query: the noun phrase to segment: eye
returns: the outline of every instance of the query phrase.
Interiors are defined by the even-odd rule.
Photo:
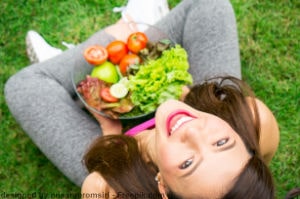
[[[227,137],[226,139],[222,139],[217,142],[216,143],[217,148],[218,147],[222,146],[227,143],[229,139]]]
[[[190,160],[187,160],[182,164],[178,167],[181,169],[185,169],[189,167],[193,162],[193,159],[188,159]]]

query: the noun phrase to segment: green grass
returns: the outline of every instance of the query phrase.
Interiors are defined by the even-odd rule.
[[[300,86],[300,45],[299,41],[300,37],[300,18],[299,14],[300,5],[300,1],[245,1],[247,0],[239,1],[235,0],[233,4],[236,12],[239,30],[243,75],[246,81],[254,88],[256,95],[266,103],[274,113],[279,123],[281,133],[281,137],[279,149],[271,165],[271,169],[274,174],[277,187],[278,198],[282,198],[287,191],[296,186],[300,187]]]
[[[28,193],[36,192],[51,193],[79,193],[80,189],[68,181],[37,148],[18,125],[7,108],[3,94],[3,88],[5,83],[10,76],[30,64],[26,55],[24,38],[28,29],[34,29],[41,33],[50,44],[63,48],[61,41],[78,43],[83,41],[100,28],[115,22],[121,15],[112,13],[112,7],[124,5],[125,0],[98,1],[94,0],[67,0],[63,1],[25,0],[20,1],[2,0],[0,4],[2,8],[0,14],[0,92],[0,118],[1,122],[0,131],[0,194],[4,192],[9,193],[15,192]],[[241,58],[244,79],[252,86],[257,95],[261,99],[271,108],[278,120],[281,132],[281,142],[277,153],[271,165],[275,179],[278,198],[282,198],[288,190],[296,186],[300,186],[300,79],[300,47],[299,43],[300,37],[300,2],[296,0],[268,0],[264,1],[250,0],[232,0],[236,15],[238,24],[241,53]],[[175,6],[180,0],[171,0],[171,7]]]

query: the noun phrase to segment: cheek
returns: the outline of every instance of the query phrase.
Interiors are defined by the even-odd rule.
[[[180,155],[178,151],[176,146],[166,142],[158,142],[156,149],[157,157],[157,165],[160,171],[165,173],[174,174],[175,171],[176,173],[176,166],[178,163],[179,157]]]

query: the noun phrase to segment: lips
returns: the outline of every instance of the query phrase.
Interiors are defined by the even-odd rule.
[[[169,115],[166,122],[167,130],[169,136],[171,135],[185,123],[189,121],[190,121],[196,117],[193,116],[188,112],[184,110],[177,110]]]

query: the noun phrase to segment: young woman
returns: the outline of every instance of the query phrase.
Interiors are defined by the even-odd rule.
[[[274,198],[274,187],[271,174],[267,166],[277,149],[279,138],[279,131],[275,118],[268,108],[260,101],[254,98],[249,89],[241,81],[228,76],[220,82],[210,82],[194,86],[185,98],[184,102],[169,100],[158,107],[155,117],[155,128],[140,132],[133,138],[123,135],[108,135],[111,133],[116,134],[118,128],[113,130],[112,125],[107,129],[103,128],[103,133],[107,135],[96,140],[89,150],[85,157],[85,162],[91,174],[86,179],[82,188],[83,195],[107,193],[112,199],[116,196],[121,198],[125,196],[129,198],[136,194],[144,194],[140,198],[162,197],[177,198],[245,198]],[[102,122],[107,119],[97,116],[98,120]],[[227,80],[231,80],[233,84],[228,84]]]
[[[222,82],[205,84],[193,87],[185,99],[185,103],[178,101],[168,101],[161,105],[157,111],[155,119],[155,129],[151,129],[132,137],[111,134],[118,134],[122,131],[119,122],[99,117],[95,120],[77,105],[74,99],[75,94],[70,75],[75,66],[87,67],[82,53],[86,47],[95,44],[107,45],[111,41],[125,35],[111,26],[98,32],[85,42],[53,58],[25,68],[9,79],[5,86],[5,96],[11,112],[22,127],[40,149],[68,178],[79,186],[83,184],[83,193],[92,193],[104,190],[111,194],[144,193],[160,193],[164,196],[174,194],[185,198],[216,197],[235,198],[230,195],[242,190],[242,197],[247,193],[248,183],[252,180],[253,187],[262,181],[267,189],[254,191],[250,193],[268,193],[269,199],[273,194],[273,183],[266,166],[274,154],[278,143],[278,130],[276,122],[270,110],[261,102],[250,95],[244,95],[244,90],[232,86],[241,84],[235,78],[233,83]],[[188,51],[190,70],[196,86],[209,78],[217,76],[231,76],[241,79],[241,74],[237,33],[234,13],[229,1],[193,0],[184,0],[155,25],[169,35],[173,41],[183,46]],[[106,160],[114,162],[114,167],[105,167],[106,162],[94,163],[96,153],[92,152],[100,146],[99,156],[110,155]],[[94,143],[85,157],[88,172],[81,161],[90,143]],[[128,166],[119,167],[118,158],[127,158]],[[117,146],[118,150],[114,151],[110,146]],[[131,156],[122,156],[122,148],[125,153]],[[260,135],[258,130],[261,126]]]

